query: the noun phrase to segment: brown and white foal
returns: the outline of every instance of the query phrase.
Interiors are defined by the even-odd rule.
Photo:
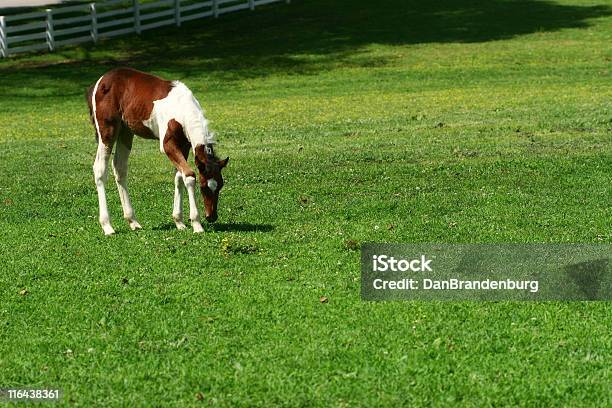
[[[135,217],[127,189],[128,158],[130,153],[134,134],[147,139],[159,139],[160,150],[167,155],[176,168],[173,218],[178,229],[186,229],[182,215],[183,185],[187,190],[190,208],[190,219],[194,232],[203,232],[197,207],[195,190],[196,180],[195,174],[187,162],[190,148],[194,153],[196,166],[199,173],[200,190],[205,203],[205,213],[207,221],[214,222],[217,218],[217,205],[220,191],[223,186],[221,171],[228,163],[229,158],[218,160],[213,151],[214,140],[201,106],[187,87],[179,81],[168,81],[130,68],[119,68],[104,74],[88,91],[87,96],[91,118],[96,130],[98,145],[97,153],[93,168],[99,203],[99,220],[105,235],[114,234],[107,208],[105,186],[107,180],[108,164],[113,147],[117,145],[112,164],[124,215],[132,230],[142,228]]]

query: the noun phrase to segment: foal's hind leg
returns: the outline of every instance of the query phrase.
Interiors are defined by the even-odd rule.
[[[127,186],[128,164],[128,160],[132,145],[133,138],[133,134],[130,130],[123,127],[120,132],[117,141],[112,164],[115,178],[123,210],[124,218],[128,221],[129,225],[132,230],[141,229],[140,225],[136,219],[129,195]]]
[[[116,133],[116,126],[111,124],[105,124],[99,128],[101,136],[98,141],[98,147],[95,161],[93,167],[94,177],[98,195],[99,205],[99,221],[103,230],[106,235],[114,234],[114,230],[111,225],[107,205],[105,189],[106,182],[108,178],[108,165],[114,142]]]

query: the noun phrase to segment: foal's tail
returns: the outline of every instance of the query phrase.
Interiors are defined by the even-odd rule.
[[[95,123],[93,115],[92,97],[95,86],[96,85],[91,85],[87,90],[85,94],[89,110],[89,113],[91,122],[95,130]],[[95,133],[95,138],[97,144],[98,142],[98,134],[96,130]]]

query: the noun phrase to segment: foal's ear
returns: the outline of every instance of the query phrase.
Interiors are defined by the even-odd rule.
[[[220,167],[221,168],[227,167],[225,166],[227,165],[229,161],[229,157],[224,158],[226,159],[221,160],[218,162]]]

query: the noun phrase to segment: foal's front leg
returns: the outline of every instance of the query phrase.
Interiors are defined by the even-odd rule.
[[[177,229],[181,230],[185,230],[187,228],[183,221],[182,206],[182,202],[184,186],[182,173],[180,171],[176,170],[174,179],[175,183],[174,201],[173,212],[173,219],[176,225]]]
[[[182,181],[187,190],[190,208],[190,218],[194,233],[199,233],[204,231],[201,223],[196,201],[196,180],[194,171],[190,168],[186,160],[189,150],[187,142],[180,124],[172,119],[168,124],[168,128],[163,143],[164,151],[175,166],[177,170],[177,175],[175,175],[175,195],[173,217],[178,229],[182,229],[181,224],[183,227],[182,218],[181,201],[182,195],[179,184]]]
[[[196,200],[195,186],[196,184],[195,173],[189,169],[190,173],[182,173],[183,181],[187,190],[190,208],[190,218],[194,233],[200,233],[204,231],[202,226],[200,220],[199,212],[197,207]]]

